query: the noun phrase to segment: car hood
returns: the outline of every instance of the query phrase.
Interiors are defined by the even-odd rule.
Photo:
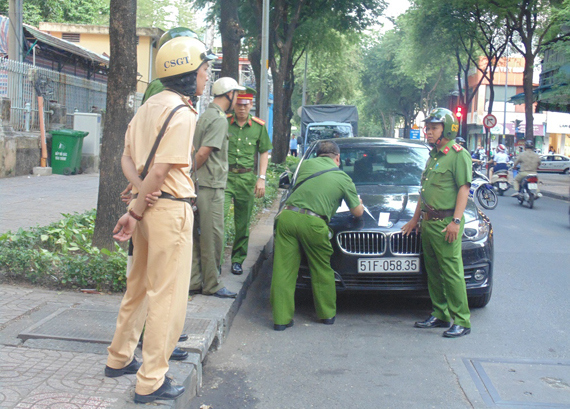
[[[375,228],[390,228],[395,225],[404,223],[408,221],[413,217],[417,204],[420,199],[418,186],[391,186],[361,185],[356,188],[365,208],[371,213],[365,212],[358,227]],[[348,210],[339,212],[331,219],[331,227],[338,227],[345,226],[350,223],[353,218]],[[477,209],[473,201],[469,200],[464,214],[466,222],[477,219]],[[388,221],[381,226],[378,224],[381,213],[388,213]],[[386,214],[382,216],[386,219]]]

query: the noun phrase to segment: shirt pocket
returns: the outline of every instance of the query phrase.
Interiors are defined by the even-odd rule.
[[[434,187],[443,188],[447,188],[455,186],[455,183],[451,169],[443,167],[436,167],[430,176],[432,178],[431,183]]]

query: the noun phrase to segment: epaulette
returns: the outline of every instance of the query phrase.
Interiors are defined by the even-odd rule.
[[[462,150],[463,148],[462,146],[458,144],[454,144],[453,147],[456,152],[458,152]]]
[[[251,119],[255,122],[261,125],[265,125],[265,121],[264,121],[261,119],[254,116],[253,115]]]
[[[442,153],[443,151],[443,154],[447,154],[448,153],[450,149],[449,146],[447,146],[443,149]]]
[[[228,118],[230,118],[234,115],[230,113],[226,114],[227,119]]]

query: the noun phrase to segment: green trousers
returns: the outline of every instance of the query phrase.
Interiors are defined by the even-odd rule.
[[[197,199],[198,215],[195,220],[194,227],[192,268],[191,275],[190,290],[197,290],[201,288],[203,294],[212,294],[224,287],[220,275],[221,257],[222,259],[224,240],[224,220],[223,216],[224,206],[224,189],[218,188],[200,187]]]
[[[422,244],[424,257],[424,261],[427,273],[429,292],[433,308],[433,316],[447,322],[453,321],[453,323],[467,328],[471,327],[463,264],[461,249],[461,237],[463,233],[464,221],[462,220],[458,237],[454,242],[450,243],[445,240],[445,233],[441,232],[453,219],[449,217],[439,221],[423,221],[421,227]]]
[[[329,229],[325,221],[317,217],[285,210],[278,216],[275,239],[275,247],[270,297],[275,325],[286,325],[292,320],[295,308],[294,297],[296,284],[301,258],[300,248],[303,249],[307,257],[310,271],[313,295],[316,312],[319,319],[333,318],[336,314],[336,293],[334,273],[330,265],[330,259],[333,252],[329,237]]]
[[[250,220],[254,203],[254,192],[257,176],[252,172],[237,174],[230,172],[228,176],[227,184],[225,192],[224,215],[227,216],[232,199],[234,203],[234,213],[235,235],[231,258],[231,263],[238,263],[242,264],[246,257],[248,249]]]

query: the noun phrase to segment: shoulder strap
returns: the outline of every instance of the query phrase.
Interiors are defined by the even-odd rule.
[[[332,171],[336,171],[341,170],[337,167],[333,167],[333,168],[328,169],[317,172],[311,175],[302,181],[298,183],[293,187],[292,192],[293,192],[305,182],[313,178],[325,173]]]
[[[164,123],[158,135],[149,155],[149,156],[141,173],[140,178],[144,180],[144,179],[148,173],[149,168],[152,161],[155,155],[161,140],[163,136],[170,121],[175,113],[180,109],[184,107],[189,107],[185,104],[181,104],[176,107],[172,110],[167,118]]]

